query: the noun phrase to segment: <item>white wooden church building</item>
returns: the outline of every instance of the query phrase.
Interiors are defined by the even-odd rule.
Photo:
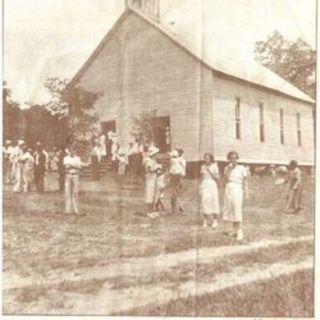
[[[238,150],[242,162],[256,164],[287,164],[289,160],[296,159],[300,165],[310,166],[314,164],[313,110],[314,102],[311,98],[292,85],[254,61],[249,66],[244,66],[235,60],[224,63],[215,60],[215,54],[211,51],[212,45],[209,40],[201,46],[189,42],[160,24],[159,1],[153,0],[128,0],[126,9],[87,61],[71,81],[70,86],[80,86],[85,89],[100,94],[96,106],[104,131],[116,130],[122,144],[127,144],[130,139],[131,126],[130,121],[132,115],[137,115],[143,112],[151,112],[155,119],[155,143],[164,152],[170,146],[184,148],[186,159],[190,162],[198,162],[206,151],[213,152],[217,161],[224,161],[229,150]],[[170,142],[165,136],[170,130]]]

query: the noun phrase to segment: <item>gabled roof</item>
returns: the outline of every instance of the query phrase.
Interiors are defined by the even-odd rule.
[[[265,88],[283,95],[310,103],[314,104],[315,102],[312,98],[282,78],[252,59],[246,59],[239,61],[238,57],[228,57],[219,55],[214,52],[220,49],[215,47],[213,42],[211,44],[209,40],[197,42],[184,36],[187,33],[181,34],[176,34],[171,31],[160,23],[154,21],[142,13],[131,8],[127,8],[101,42],[93,53],[71,81],[69,85],[72,85],[79,81],[82,76],[103,49],[107,41],[126,18],[131,13],[136,15],[158,30],[191,55],[218,74],[240,80],[260,87]]]

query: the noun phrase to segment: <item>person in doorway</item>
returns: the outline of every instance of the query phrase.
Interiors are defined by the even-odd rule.
[[[13,191],[15,192],[19,192],[22,190],[22,186],[23,178],[22,176],[23,164],[21,160],[23,154],[23,150],[25,143],[23,140],[19,140],[17,145],[14,149],[12,153],[12,159],[14,171],[14,180]]]
[[[78,203],[79,179],[81,167],[81,160],[79,156],[77,156],[73,147],[71,147],[68,154],[64,157],[64,161],[63,161],[65,169],[65,212],[68,214],[74,214],[78,215],[79,213]]]
[[[23,186],[23,192],[27,192],[31,191],[31,186],[33,181],[34,173],[33,175],[34,162],[34,158],[32,155],[32,150],[26,146],[24,146],[23,151],[24,152],[21,158],[21,161],[23,166],[22,170]]]
[[[299,170],[297,161],[293,160],[294,161],[291,161],[288,167],[289,176],[287,180],[286,180],[289,185],[288,186],[288,192],[286,208],[286,212],[291,213],[298,213],[300,209],[301,211],[302,179],[302,173],[300,169]]]
[[[157,176],[156,172],[159,167],[158,163],[155,159],[155,157],[159,152],[158,148],[151,146],[148,151],[148,154],[144,161],[145,175],[145,197],[146,209],[146,213],[149,218],[154,218],[159,214],[155,212],[154,204],[155,205],[157,185]]]
[[[99,146],[100,148],[99,153],[100,151],[100,161],[105,162],[106,160],[107,154],[106,141],[106,137],[102,132],[98,140]]]
[[[204,156],[205,163],[202,165],[200,173],[201,177],[200,190],[199,189],[200,199],[200,210],[203,215],[204,219],[203,223],[203,227],[208,227],[209,224],[213,229],[217,228],[218,224],[218,218],[220,214],[219,199],[218,189],[219,175],[219,170],[214,158],[213,154],[207,152]]]
[[[237,241],[241,241],[244,237],[242,228],[243,214],[243,201],[244,195],[247,199],[249,196],[249,192],[247,174],[247,170],[243,165],[239,165],[238,162],[239,157],[237,151],[232,151],[227,154],[227,159],[229,162],[224,171],[224,176],[226,184],[225,191],[223,217],[224,220],[233,224],[234,230],[228,234],[236,237]]]
[[[112,159],[111,157],[112,163],[113,171],[118,172],[118,166],[119,162],[118,160],[118,156],[119,146],[120,148],[118,141],[117,136],[114,134],[112,138],[112,144],[111,149]]]
[[[108,160],[111,160],[112,156],[112,146],[113,140],[112,142],[114,135],[115,137],[115,133],[112,131],[108,131],[107,135],[106,148],[107,156]]]
[[[42,145],[39,141],[36,146],[36,151],[34,155],[34,173],[35,183],[36,189],[38,193],[43,193],[45,189],[45,182],[46,168],[47,160],[46,155],[43,151]]]

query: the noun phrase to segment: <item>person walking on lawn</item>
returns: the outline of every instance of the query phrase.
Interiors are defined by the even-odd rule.
[[[68,154],[64,157],[65,177],[65,210],[67,214],[73,214],[79,215],[78,202],[79,179],[81,167],[81,161],[80,157],[76,155],[73,147],[71,147]]]
[[[156,172],[159,167],[159,165],[155,159],[155,156],[159,153],[159,149],[153,146],[148,149],[148,153],[146,159],[144,160],[145,176],[145,197],[146,209],[146,213],[149,218],[154,218],[158,215],[155,211],[155,205],[157,186],[157,176]]]
[[[241,241],[244,237],[242,228],[243,214],[243,201],[244,193],[246,198],[249,198],[249,193],[247,175],[247,170],[243,165],[239,165],[238,162],[239,157],[237,151],[232,151],[227,154],[227,159],[229,163],[226,167],[224,172],[224,176],[226,184],[225,190],[223,220],[233,223],[234,231],[229,234],[235,236],[238,241]]]
[[[200,200],[201,207],[200,210],[203,215],[204,219],[203,223],[203,227],[208,227],[209,224],[213,229],[217,228],[218,224],[218,218],[220,213],[219,200],[218,188],[219,176],[219,170],[217,165],[215,162],[213,154],[207,152],[204,156],[204,160],[205,162],[202,166],[200,171],[201,177],[200,190],[199,190],[201,202]]]
[[[293,160],[294,161],[291,161],[288,167],[289,175],[288,179],[286,181],[289,185],[286,208],[287,213],[297,213],[301,208],[302,183],[302,175],[301,171],[298,167],[298,165],[297,161]]]

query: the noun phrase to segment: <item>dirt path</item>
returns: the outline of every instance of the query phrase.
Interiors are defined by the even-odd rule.
[[[60,283],[64,281],[77,281],[95,279],[111,278],[129,276],[141,276],[145,274],[150,274],[156,271],[165,270],[169,268],[181,265],[185,263],[210,263],[219,257],[225,257],[233,255],[246,253],[265,248],[273,248],[293,243],[304,242],[309,242],[313,241],[313,236],[304,236],[295,238],[286,238],[278,240],[266,240],[250,243],[246,245],[226,246],[186,250],[175,253],[163,254],[156,256],[126,259],[124,259],[119,262],[102,267],[97,267],[78,269],[77,271],[67,272],[64,270],[55,270],[45,276],[29,277],[25,278],[13,273],[3,273],[3,290],[15,289],[27,287],[42,286],[52,286]]]
[[[256,266],[245,267],[234,267],[232,272],[219,274],[217,278],[213,277],[209,282],[203,283],[192,281],[184,282],[173,288],[169,287],[164,284],[153,285],[134,287],[126,289],[115,290],[111,290],[107,287],[102,289],[97,296],[86,297],[80,296],[76,300],[72,308],[68,310],[68,314],[95,315],[107,315],[118,314],[124,312],[130,315],[130,310],[133,310],[150,305],[162,305],[167,303],[172,300],[186,298],[190,296],[200,296],[208,293],[212,293],[238,285],[248,284],[260,280],[264,280],[273,279],[280,276],[292,274],[300,270],[311,269],[313,266],[313,257],[309,256],[304,261],[297,263],[293,263],[289,261],[268,265],[258,270]]]

